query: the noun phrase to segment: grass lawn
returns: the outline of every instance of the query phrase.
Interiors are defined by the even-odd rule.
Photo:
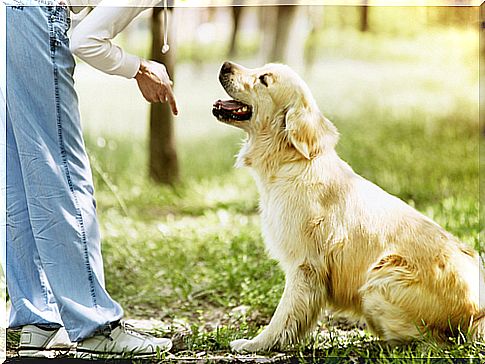
[[[268,323],[282,293],[284,278],[276,263],[267,257],[260,232],[257,190],[247,170],[237,170],[232,167],[243,134],[217,122],[211,115],[212,101],[225,96],[217,81],[219,62],[194,66],[186,63],[178,65],[175,82],[181,113],[176,122],[183,182],[173,188],[156,186],[146,178],[147,105],[142,101],[133,82],[105,76],[80,65],[76,74],[87,144],[92,160],[102,235],[107,288],[125,309],[128,318],[161,320],[153,331],[177,338],[175,357],[228,355],[228,342],[233,339],[252,337]],[[360,174],[411,204],[476,249],[480,249],[478,212],[479,162],[477,34],[444,30],[421,36],[393,39],[352,34],[350,43],[337,49],[334,43],[323,49],[313,69],[304,74],[324,114],[334,122],[341,132],[341,140],[337,148],[341,156]],[[426,359],[440,357],[485,359],[485,343],[465,343],[461,337],[443,348],[430,341],[390,349],[362,328],[341,324],[338,318],[326,315],[317,329],[304,343],[288,349],[287,355],[300,357],[345,357],[356,361],[360,358],[389,358]],[[348,48],[358,43],[360,52]]]

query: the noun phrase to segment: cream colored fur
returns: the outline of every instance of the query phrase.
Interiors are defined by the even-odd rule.
[[[284,293],[269,325],[254,339],[233,341],[230,346],[238,352],[256,352],[293,343],[310,331],[325,307],[361,317],[372,331],[386,341],[403,342],[431,335],[439,339],[445,338],[460,327],[465,331],[469,328],[482,335],[484,328],[484,279],[479,274],[481,263],[477,253],[420,212],[355,173],[334,151],[339,135],[334,125],[321,114],[307,86],[288,66],[271,64],[259,69],[248,69],[231,63],[231,72],[220,77],[222,85],[232,97],[253,107],[253,117],[247,122],[227,121],[245,130],[248,136],[238,156],[238,165],[251,167],[260,193],[260,206],[264,241],[271,256],[279,262],[286,276]]]

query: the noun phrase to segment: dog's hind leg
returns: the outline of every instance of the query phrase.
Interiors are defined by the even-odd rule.
[[[363,316],[370,330],[376,334],[382,339],[392,345],[409,341],[420,336],[417,324],[412,322],[403,308],[389,300],[384,290],[376,289],[370,289],[363,294]]]
[[[380,338],[391,344],[403,343],[415,339],[425,337],[429,334],[433,334],[419,316],[421,312],[426,312],[436,305],[431,295],[427,296],[413,268],[409,266],[403,257],[396,255],[390,255],[383,258],[369,273],[367,282],[359,291],[362,298],[362,313],[370,330],[377,334]],[[431,317],[427,313],[426,318]]]
[[[431,339],[439,341],[446,340],[450,335],[454,336],[459,332],[465,333],[476,326],[473,321],[474,317],[480,315],[477,288],[473,283],[478,283],[471,279],[476,273],[478,280],[478,272],[471,263],[468,270],[463,269],[464,264],[460,265],[461,273],[452,265],[436,264],[435,270],[429,269],[425,272],[419,270],[418,266],[409,262],[403,257],[396,254],[392,254],[384,257],[369,271],[367,281],[359,291],[362,298],[362,312],[371,329],[377,333],[382,339],[392,343],[409,341],[413,339]]]
[[[307,263],[303,263],[292,271],[287,273],[285,289],[283,295],[273,316],[268,326],[257,336],[251,340],[242,339],[231,342],[231,348],[238,352],[250,352],[265,351],[275,347],[281,347],[295,342],[313,328],[322,310],[325,296],[325,288],[322,282],[319,272],[311,265]]]

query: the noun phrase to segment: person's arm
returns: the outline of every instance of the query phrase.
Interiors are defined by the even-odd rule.
[[[161,0],[149,0],[135,2],[144,7],[126,7],[115,6],[121,2],[110,0],[102,0],[74,29],[71,36],[71,51],[82,60],[105,73],[122,76],[126,78],[136,78],[139,87],[144,97],[150,102],[162,102],[169,101],[173,112],[177,114],[176,104],[171,87],[172,83],[164,66],[156,62],[143,60],[124,51],[118,46],[112,43],[112,39],[126,27],[136,17],[147,8],[158,4]]]

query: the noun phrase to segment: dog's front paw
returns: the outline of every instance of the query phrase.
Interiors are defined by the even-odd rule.
[[[252,340],[242,339],[238,339],[240,340],[235,340],[230,343],[231,350],[236,352],[239,353],[250,353],[258,351],[258,348],[256,348],[253,341]]]

